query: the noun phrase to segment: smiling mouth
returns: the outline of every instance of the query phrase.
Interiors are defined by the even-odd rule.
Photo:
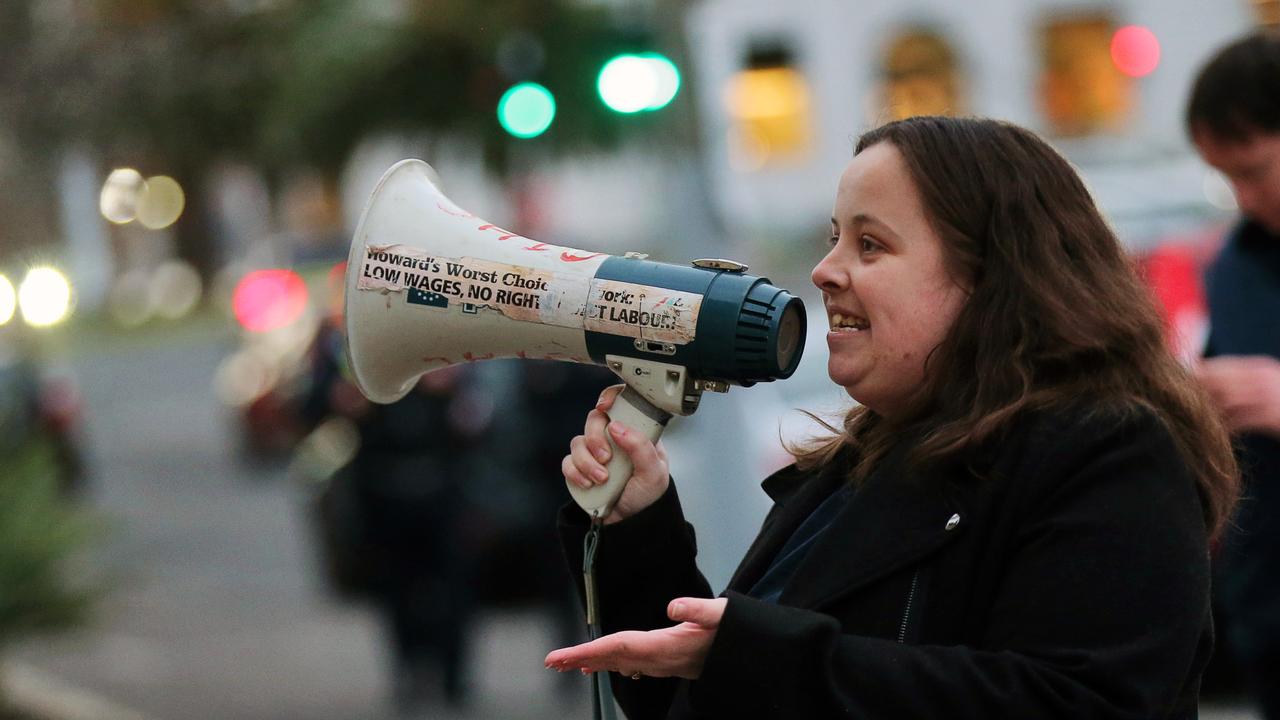
[[[847,316],[837,313],[830,315],[830,329],[835,332],[858,332],[869,330],[870,326],[869,321],[861,317],[852,315]]]

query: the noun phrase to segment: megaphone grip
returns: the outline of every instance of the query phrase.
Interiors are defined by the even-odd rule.
[[[571,483],[566,483],[575,502],[589,515],[602,518],[607,517],[622,494],[632,474],[633,466],[631,458],[614,440],[611,435],[607,435],[612,450],[611,459],[607,465],[608,479],[604,484],[585,489]],[[671,415],[656,407],[628,384],[616,399],[608,414],[611,421],[619,422],[640,433],[654,443],[660,438]]]

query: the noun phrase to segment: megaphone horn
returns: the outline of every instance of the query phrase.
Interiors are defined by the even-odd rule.
[[[704,390],[725,391],[730,384],[746,385],[791,376],[803,352],[805,315],[800,299],[758,277],[745,274],[746,267],[726,260],[697,260],[690,267],[653,262],[631,253],[624,257],[546,244],[509,232],[458,207],[441,192],[435,171],[424,162],[410,159],[397,163],[380,179],[363,212],[350,249],[345,284],[345,320],[348,363],[360,390],[373,402],[390,403],[406,395],[422,373],[460,363],[499,358],[548,359],[607,365],[628,384],[609,415],[657,440],[670,416],[692,414]],[[607,483],[587,491],[569,485],[575,500],[591,515],[607,516],[631,473],[630,459],[615,446]]]

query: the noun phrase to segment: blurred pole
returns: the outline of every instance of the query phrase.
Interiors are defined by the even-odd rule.
[[[669,248],[673,260],[694,254],[701,257],[732,252],[733,246],[726,234],[726,226],[713,199],[702,139],[701,120],[694,98],[699,91],[692,68],[686,29],[686,18],[691,0],[623,0],[615,5],[614,22],[621,27],[642,27],[652,30],[655,42],[680,70],[681,84],[679,93],[671,104],[661,110],[661,139],[654,137],[672,171],[666,206],[672,209],[664,235],[676,243]]]
[[[703,140],[701,119],[695,97],[700,91],[692,65],[692,55],[689,50],[686,21],[690,0],[655,0],[654,13],[657,36],[666,48],[670,49],[672,59],[681,71],[681,96],[669,108],[670,136],[675,138],[675,152],[670,153],[677,166],[677,182],[673,184],[673,192],[679,193],[676,206],[682,209],[687,222],[682,228],[694,241],[699,249],[706,248],[707,252],[733,252],[733,244],[726,231],[726,225],[715,203]]]
[[[88,150],[81,146],[63,150],[58,175],[58,197],[62,235],[64,242],[66,268],[75,292],[78,312],[94,312],[105,302],[114,274],[114,259],[105,227],[98,211],[99,178],[96,167]]]

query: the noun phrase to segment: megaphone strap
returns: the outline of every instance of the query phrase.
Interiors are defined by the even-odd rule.
[[[599,599],[596,591],[594,567],[604,519],[598,514],[593,515],[591,525],[584,539],[584,553],[583,568],[586,599],[586,609],[589,639],[594,640],[602,637],[602,628],[600,620]],[[617,720],[614,699],[612,694],[608,671],[592,672],[592,695],[593,717],[597,720]]]

